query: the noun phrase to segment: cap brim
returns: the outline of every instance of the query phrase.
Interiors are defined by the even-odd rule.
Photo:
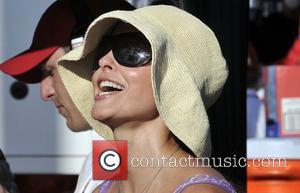
[[[32,74],[30,73],[26,73],[32,70],[51,56],[59,47],[57,46],[52,46],[54,47],[49,47],[44,49],[34,50],[29,49],[18,55],[6,61],[0,65],[0,70],[5,73],[14,77],[17,79],[18,76],[28,74],[28,76],[32,76]],[[32,77],[28,77],[28,79],[30,83],[34,82],[38,82],[40,80],[33,80]],[[22,76],[22,80],[20,81],[26,82],[26,76]]]

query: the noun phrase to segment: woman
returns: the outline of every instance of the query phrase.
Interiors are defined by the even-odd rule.
[[[191,163],[185,167],[135,167],[128,165],[128,181],[106,181],[96,192],[106,193],[117,192],[185,192],[212,192],[216,193],[235,192],[229,183],[224,180],[223,176],[210,167],[194,167],[197,161],[196,157],[210,156],[210,144],[209,125],[206,111],[215,101],[219,96],[228,74],[226,65],[217,41],[212,31],[195,17],[177,8],[169,6],[150,6],[132,11],[117,11],[102,15],[91,24],[86,35],[84,46],[65,56],[59,63],[59,70],[66,87],[75,103],[85,118],[94,129],[107,139],[128,140],[128,158],[143,157],[160,157],[164,156],[178,160],[192,156]]]

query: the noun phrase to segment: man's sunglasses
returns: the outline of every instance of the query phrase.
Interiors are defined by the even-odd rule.
[[[143,34],[136,32],[131,32],[129,33],[125,33],[117,35],[107,35],[103,37],[101,41],[98,45],[96,56],[96,60],[93,65],[93,71],[96,71],[99,67],[98,61],[104,56],[111,50],[114,58],[120,65],[128,67],[139,67],[144,65],[151,61],[152,55],[151,48],[150,44]]]

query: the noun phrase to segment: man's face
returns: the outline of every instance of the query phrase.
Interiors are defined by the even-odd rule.
[[[61,47],[47,60],[44,66],[46,74],[47,74],[45,78],[41,81],[40,86],[40,92],[41,98],[45,101],[52,101],[58,110],[61,115],[65,117],[67,126],[74,132],[78,132],[88,130],[90,127],[78,110],[73,102],[66,89],[58,73],[57,68],[57,60],[68,52],[65,49]]]

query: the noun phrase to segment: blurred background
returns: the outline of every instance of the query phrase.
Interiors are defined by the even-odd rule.
[[[284,192],[295,193],[300,191],[300,113],[300,49],[299,22],[300,0],[249,0],[249,37],[248,50],[247,73],[247,153],[249,165],[254,160],[258,158],[277,158],[286,161],[286,166],[281,165],[264,167],[249,167],[247,175],[248,177],[248,193],[267,192],[279,193]],[[265,165],[269,165],[269,163],[265,159]]]

